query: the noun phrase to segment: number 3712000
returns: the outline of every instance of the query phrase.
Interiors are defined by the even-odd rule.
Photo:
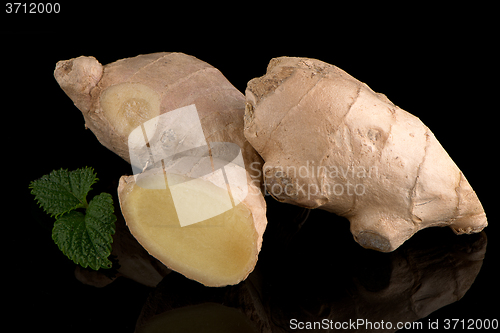
[[[498,319],[492,319],[494,320],[486,319],[476,319],[478,320],[470,319],[444,319],[444,329],[492,329],[496,330],[499,326],[499,322]]]
[[[54,13],[58,13],[61,11],[61,7],[59,3],[6,3],[6,14],[19,14],[23,13],[33,14],[37,14],[48,13],[46,14]]]

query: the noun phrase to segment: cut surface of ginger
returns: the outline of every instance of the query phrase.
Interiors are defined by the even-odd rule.
[[[130,231],[147,251],[170,268],[177,271],[190,278],[209,286],[218,286],[238,283],[245,278],[254,266],[257,256],[256,233],[251,212],[243,203],[231,207],[227,205],[228,192],[206,180],[194,179],[184,176],[158,173],[154,175],[140,178],[125,191],[126,195],[121,201],[122,211]],[[200,221],[182,227],[179,218],[180,214],[187,214]],[[212,217],[204,219],[207,215]],[[214,216],[217,212],[223,212]]]
[[[102,94],[100,98],[100,104],[106,118],[114,128],[116,132],[121,135],[128,136],[132,130],[139,126],[146,121],[160,115],[160,98],[157,92],[145,85],[140,83],[121,83],[108,87]]]

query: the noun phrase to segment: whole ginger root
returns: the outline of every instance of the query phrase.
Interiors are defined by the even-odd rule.
[[[434,226],[450,226],[456,234],[480,232],[488,224],[481,204],[465,177],[430,131],[419,119],[390,102],[385,95],[373,92],[368,86],[337,67],[315,59],[282,57],[272,59],[265,75],[248,82],[246,95],[245,136],[265,161],[263,169],[267,191],[278,200],[310,208],[320,208],[348,218],[354,238],[363,247],[385,252],[393,251],[420,229]]]
[[[245,279],[255,266],[267,221],[265,213],[266,205],[260,189],[260,172],[262,160],[245,138],[243,133],[245,98],[216,68],[194,57],[181,53],[162,52],[128,58],[103,66],[93,57],[83,57],[58,62],[54,74],[58,83],[83,114],[86,127],[91,129],[101,143],[133,165],[136,175],[121,177],[118,190],[121,209],[130,232],[149,253],[171,269],[208,286],[221,286],[235,284]]]

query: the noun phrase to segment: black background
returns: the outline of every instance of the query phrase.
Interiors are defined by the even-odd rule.
[[[2,7],[1,49],[2,75],[3,174],[6,181],[3,224],[5,228],[3,250],[4,299],[8,314],[4,323],[14,324],[16,331],[47,329],[53,332],[132,332],[139,313],[151,289],[122,277],[103,289],[83,285],[74,278],[74,264],[64,257],[51,240],[51,220],[36,206],[28,188],[30,181],[59,168],[75,169],[87,165],[95,169],[100,179],[93,192],[113,192],[120,175],[132,173],[129,165],[100,145],[91,132],[84,129],[83,117],[52,77],[56,61],[90,54],[104,64],[123,58],[152,52],[177,51],[193,55],[217,67],[240,90],[244,92],[248,79],[263,75],[270,58],[286,55],[315,58],[337,65],[376,91],[386,94],[395,104],[417,116],[427,125],[463,172],[481,200],[489,221],[486,231],[488,243],[483,266],[473,285],[461,300],[435,311],[422,321],[451,318],[466,319],[498,319],[498,278],[499,230],[496,210],[498,195],[497,140],[498,87],[496,63],[493,59],[493,37],[498,36],[486,15],[493,9],[483,8],[338,8],[308,3],[276,9],[256,3],[237,5],[231,8],[208,5],[186,9],[163,5],[121,5],[116,8],[104,8],[96,3],[86,2],[79,5],[62,4],[61,14],[5,14]],[[321,236],[304,245],[304,253],[312,253],[313,259],[299,257],[293,267],[304,279],[304,283],[314,283],[317,272],[311,265],[316,263],[340,276],[352,274],[344,270],[353,250],[359,256],[359,247],[352,239],[345,220],[332,218],[324,212],[313,211],[304,232]],[[276,225],[294,217],[298,211],[267,199],[269,204],[269,238],[278,231]],[[416,241],[438,243],[452,232],[446,229],[425,230]],[[274,252],[265,235],[261,258],[269,267]],[[343,283],[338,278],[331,283]]]

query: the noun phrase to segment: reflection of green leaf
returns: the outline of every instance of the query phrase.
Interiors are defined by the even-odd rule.
[[[46,175],[37,180],[30,183],[31,192],[44,211],[53,216],[58,216],[78,208],[87,208],[86,195],[91,190],[91,186],[98,180],[92,168],[88,168],[78,169],[74,171],[70,171],[62,169],[53,171],[48,175]]]
[[[92,185],[98,180],[90,167],[69,172],[64,170],[55,171],[31,183],[30,187],[36,199],[46,212],[56,217],[52,233],[52,238],[62,252],[70,259],[84,267],[90,267],[96,270],[100,268],[110,268],[112,264],[108,257],[111,252],[112,235],[114,234],[116,217],[113,213],[113,203],[111,195],[107,193],[102,193],[96,196],[87,204],[86,197]],[[87,212],[74,211],[78,208],[85,208]]]

